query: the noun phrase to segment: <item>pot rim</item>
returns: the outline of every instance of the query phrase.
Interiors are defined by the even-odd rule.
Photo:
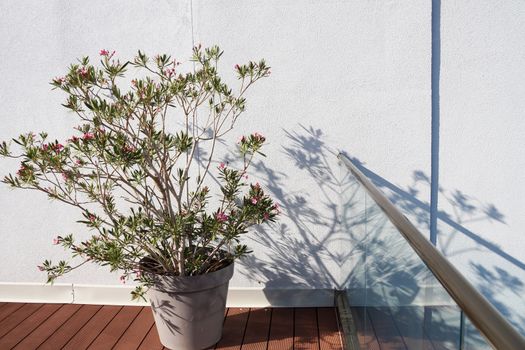
[[[159,274],[143,271],[152,277],[153,284],[150,288],[158,291],[162,291],[172,293],[186,293],[200,291],[216,287],[229,282],[233,275],[235,262],[233,260],[230,264],[218,270],[208,273],[200,275],[183,276]]]

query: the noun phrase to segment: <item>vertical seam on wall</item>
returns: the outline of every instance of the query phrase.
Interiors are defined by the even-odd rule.
[[[431,189],[430,198],[430,240],[432,244],[437,245],[437,234],[439,185],[439,151],[440,117],[440,50],[441,50],[440,31],[441,0],[432,0],[431,21],[431,174],[430,185]]]
[[[190,0],[190,17],[191,33],[192,47],[196,46],[195,45],[194,32],[194,19],[193,4],[193,0]]]

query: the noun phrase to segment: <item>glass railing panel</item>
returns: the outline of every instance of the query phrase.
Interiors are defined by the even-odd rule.
[[[488,344],[486,340],[479,331],[472,323],[468,318],[465,318],[463,328],[463,332],[462,336],[463,346],[462,348],[466,350],[486,350],[493,348]]]
[[[350,258],[346,266],[348,277],[345,288],[360,346],[364,349],[380,348],[413,349],[486,349],[491,348],[472,324],[462,316],[462,311],[431,271],[358,180],[342,164],[344,177],[342,193],[342,219],[343,231],[350,236]]]

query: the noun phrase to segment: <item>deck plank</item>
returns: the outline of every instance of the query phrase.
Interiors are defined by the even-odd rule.
[[[156,328],[154,324],[153,324],[149,330],[146,336],[141,343],[138,349],[139,350],[162,350],[163,348]]]
[[[34,312],[26,318],[10,331],[1,338],[0,339],[0,349],[10,349],[17,345],[21,341],[26,337],[41,324],[63,306],[62,304],[45,304],[40,307]]]
[[[78,350],[86,349],[97,337],[122,308],[122,306],[103,306],[77,333],[74,337],[70,339],[63,349]]]
[[[317,313],[315,308],[295,308],[294,325],[294,349],[319,349],[319,344],[317,322]]]
[[[0,321],[4,320],[7,317],[25,305],[25,303],[7,303],[7,304],[0,307]]]
[[[116,344],[113,350],[123,350],[134,349],[138,348],[148,333],[154,323],[154,321],[151,309],[148,307],[144,307],[140,312],[133,322],[125,332]]]
[[[43,306],[43,304],[30,303],[32,304],[25,304],[14,312],[10,314],[0,322],[0,338],[2,337],[13,329],[20,323],[22,322],[33,313]]]
[[[76,335],[81,328],[103,307],[100,305],[81,305],[80,309],[69,319],[61,326],[46,340],[37,348],[40,350],[52,350],[61,349],[64,345],[70,341],[72,337]]]
[[[426,333],[424,328],[424,307],[420,306],[404,306],[400,307],[396,307],[390,308],[391,313],[397,328],[399,331],[406,345],[409,350],[435,350],[433,345]]]
[[[376,336],[375,331],[371,323],[365,307],[352,307],[351,309],[355,324],[357,332],[359,342],[361,349],[374,350],[381,350]]]
[[[14,349],[22,350],[29,349],[35,349],[39,346],[57,330],[61,326],[82,306],[80,305],[68,304],[70,305],[64,305],[49,317],[16,346]]]
[[[293,348],[294,334],[294,310],[291,308],[276,308],[272,310],[272,315],[268,345],[268,349],[283,350]]]
[[[271,317],[271,310],[267,308],[262,309],[250,309],[250,312],[247,324],[243,342],[242,349],[253,350],[266,350],[267,348],[270,325]]]
[[[142,309],[142,307],[136,306],[124,306],[119,312],[103,330],[97,337],[89,347],[90,350],[101,350],[111,348],[116,344],[121,337],[138,315]]]
[[[381,350],[394,350],[407,349],[402,336],[397,328],[387,307],[366,307],[367,311],[379,342]]]
[[[337,316],[335,308],[318,308],[317,313],[319,336],[319,346],[321,350],[330,350],[341,349],[341,338],[338,326],[337,320]]]
[[[243,341],[246,326],[249,314],[249,308],[229,308],[224,324],[223,330],[223,334],[221,340],[217,343],[216,349],[227,350],[231,350],[240,349]]]

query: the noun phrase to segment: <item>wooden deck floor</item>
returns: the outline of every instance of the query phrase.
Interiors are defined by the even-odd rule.
[[[455,350],[460,348],[460,315],[458,307],[444,306],[409,306],[405,307],[351,307],[352,316],[355,324],[359,343],[361,349],[372,350]],[[475,346],[473,348],[479,349],[484,348]]]
[[[159,340],[151,312],[150,307],[85,305],[73,304],[42,304],[0,303],[0,349],[47,349],[51,350],[62,349],[145,349],[149,350],[164,349]],[[342,345],[335,308],[280,308],[266,309],[228,308],[225,320],[222,340],[215,346],[215,349],[252,349],[256,350],[307,349],[342,349]]]

